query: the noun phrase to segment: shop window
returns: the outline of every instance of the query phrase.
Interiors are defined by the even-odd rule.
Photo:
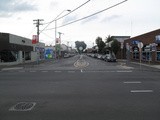
[[[147,61],[151,61],[152,59],[152,53],[150,52],[143,52],[142,55],[142,60]]]
[[[157,61],[160,61],[160,51],[158,51],[157,54]]]
[[[133,55],[133,59],[139,59],[139,52],[134,52]]]
[[[25,52],[25,60],[31,60],[31,52]]]
[[[18,57],[18,53],[19,52],[15,51],[4,50],[0,52],[0,61],[3,62],[13,62],[17,61]]]

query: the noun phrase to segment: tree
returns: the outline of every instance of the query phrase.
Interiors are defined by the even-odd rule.
[[[84,51],[82,50],[85,50],[87,46],[84,42],[85,41],[76,41],[75,44],[76,47],[78,52],[80,53]]]
[[[115,39],[114,39],[111,45],[112,50],[115,54],[115,56],[120,49],[120,42],[119,42]]]
[[[104,50],[105,44],[101,37],[97,37],[96,39],[96,43],[98,47],[98,53],[104,53]]]
[[[108,38],[107,36],[105,40],[107,40],[105,42],[107,43],[112,45],[110,46],[109,44],[109,48],[108,49],[112,51],[116,54],[117,54],[117,53],[120,49],[120,42],[119,42],[112,36],[108,35]]]
[[[115,38],[113,36],[108,35],[108,37],[106,37],[106,38],[105,41],[106,39],[105,43],[108,43],[114,40]]]

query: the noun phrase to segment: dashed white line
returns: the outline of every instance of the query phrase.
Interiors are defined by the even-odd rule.
[[[40,71],[43,73],[47,73],[49,71]]]
[[[18,71],[22,73],[22,72],[26,72],[24,71]]]
[[[134,72],[132,71],[116,71],[120,73],[125,73],[125,72],[129,73],[130,72]]]
[[[63,71],[53,71],[56,73],[61,73]]]
[[[68,73],[75,73],[75,71],[68,71]]]
[[[155,91],[151,90],[132,90],[129,92],[134,93],[151,93]]]
[[[143,82],[137,81],[127,81],[122,83],[126,84],[141,84]]]
[[[22,67],[15,67],[11,68],[3,68],[2,71],[6,71],[13,70],[19,70],[24,68]]]
[[[35,71],[28,71],[32,73],[37,72]]]

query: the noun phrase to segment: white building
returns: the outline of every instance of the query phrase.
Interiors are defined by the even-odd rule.
[[[31,39],[26,38],[11,34],[7,33],[0,33],[0,65],[3,65],[18,64],[32,62],[36,61],[37,59],[41,60],[44,59],[44,49],[45,45],[44,43],[40,43],[37,45],[38,44],[33,45]]]

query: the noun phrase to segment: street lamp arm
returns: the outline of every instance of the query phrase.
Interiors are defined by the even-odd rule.
[[[58,20],[68,15],[69,13],[70,15],[71,10],[64,10],[58,15],[57,16],[54,20],[54,21],[57,20]],[[63,16],[62,16],[61,15],[66,11],[70,12],[68,13]],[[60,16],[62,17],[59,18],[58,18]]]
[[[40,33],[44,31],[51,23],[55,21],[55,22],[60,19],[66,16],[71,13],[71,10],[64,10],[58,15],[57,16],[54,20],[50,21],[46,27],[42,30],[41,29]],[[63,16],[59,18],[57,18],[65,12],[66,11],[70,12],[68,13]]]

